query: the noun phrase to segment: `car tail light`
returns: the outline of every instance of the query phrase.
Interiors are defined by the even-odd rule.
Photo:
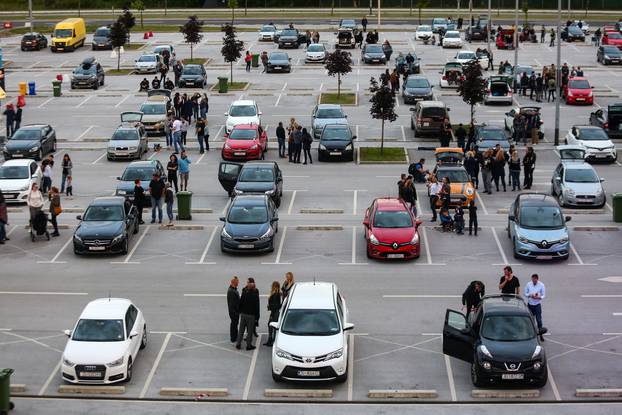
[[[603,126],[604,129],[608,129],[608,123],[604,123]]]
[[[442,77],[442,80],[447,80],[447,78],[444,74]]]

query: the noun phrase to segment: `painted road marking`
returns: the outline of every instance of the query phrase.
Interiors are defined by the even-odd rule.
[[[571,242],[570,244],[570,247],[572,252],[577,259],[578,263],[574,264],[569,264],[567,265],[580,266],[588,266],[592,265],[593,266],[598,264],[593,264],[589,263],[589,264],[584,263],[582,259],[579,255],[574,246]]]
[[[339,263],[339,265],[368,265],[368,263],[357,263],[356,260],[356,232],[357,226],[352,226],[352,247],[351,258],[351,262],[347,263]]]
[[[121,106],[131,95],[127,94],[129,95],[127,95],[120,101],[115,105],[115,108],[117,108]]]
[[[90,95],[85,98],[85,99],[75,106],[73,107],[75,108],[79,108],[81,107],[88,101],[92,98],[93,98],[94,95]]]
[[[448,379],[451,397],[452,402],[453,401],[457,401],[457,397],[454,380],[452,368],[450,359],[448,355],[444,355],[444,357]]]
[[[151,382],[153,378],[165,350],[172,335],[173,334],[168,332],[160,349],[153,365],[148,375],[147,379],[139,396],[140,399],[144,398],[147,392]]]
[[[57,261],[58,258],[66,248],[73,240],[73,236],[67,240],[67,241],[60,249],[54,257],[53,257],[51,261],[37,261],[37,263],[50,264],[58,263],[59,264],[63,264],[67,262],[65,261]]]
[[[56,97],[52,97],[48,99],[39,105],[37,108],[42,108]]]
[[[131,259],[137,249],[142,241],[149,230],[151,225],[147,225],[145,229],[136,243],[132,249],[126,257],[124,261],[120,262],[111,262],[111,264],[140,264],[140,262],[130,262]]]
[[[209,249],[213,241],[215,236],[218,229],[218,226],[214,226],[214,228],[204,249],[200,258],[198,262],[186,262],[186,264],[200,265],[215,264],[217,263],[213,262],[204,262]]]
[[[41,295],[64,296],[86,296],[90,294],[81,292],[38,292],[16,291],[0,291],[0,295]]]
[[[485,216],[489,214],[487,209],[484,203],[483,202],[482,198],[480,196],[479,192],[476,191],[475,193],[479,203],[481,206]]]
[[[91,165],[94,165],[98,163],[101,159],[107,155],[107,152],[104,152],[103,154],[99,156],[96,160],[91,163]]]
[[[265,265],[292,265],[289,262],[285,263],[280,262],[281,257],[284,245],[284,243],[287,231],[287,226],[284,226],[282,230],[281,237],[278,248],[276,257],[275,262],[263,262],[260,264]]]
[[[249,370],[245,384],[243,395],[243,400],[248,400],[248,396],[249,394],[256,365],[259,349],[260,351],[262,334],[259,334],[256,340],[256,347],[253,353]],[[248,333],[251,334],[253,333]]]
[[[428,242],[426,227],[419,227],[422,231],[424,246],[426,252],[427,264],[425,265],[431,265],[442,266],[447,264],[441,263],[433,263],[431,253],[430,246]],[[417,264],[420,265],[424,265],[422,264]]]

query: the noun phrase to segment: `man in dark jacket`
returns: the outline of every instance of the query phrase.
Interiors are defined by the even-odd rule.
[[[484,284],[480,281],[472,281],[462,295],[462,303],[466,308],[466,315],[468,319],[470,313],[474,312],[478,307],[482,299],[485,294],[485,289]]]
[[[237,276],[234,276],[231,281],[230,285],[227,291],[227,299],[228,311],[230,319],[230,339],[232,343],[236,342],[238,335],[238,331],[240,299],[240,295],[237,288],[239,283],[239,280]]]
[[[455,133],[457,141],[457,145],[464,150],[465,150],[465,142],[467,134],[467,132],[462,123],[460,123]]]
[[[163,223],[162,222],[163,210],[162,212],[163,200],[163,194],[165,186],[164,182],[161,178],[159,173],[155,173],[152,178],[149,184],[149,188],[151,197],[152,211],[152,219],[151,223],[154,224],[156,219],[156,209],[158,213],[159,224]]]
[[[144,224],[142,217],[143,210],[145,198],[144,190],[141,185],[141,180],[137,178],[134,182],[135,183],[134,192],[134,204],[137,209],[137,213],[139,221],[139,224]]]
[[[285,158],[285,147],[286,133],[282,122],[279,122],[278,126],[276,129],[276,134],[278,142],[279,156],[279,158]]]
[[[183,68],[183,67],[180,61],[177,61],[173,67],[174,76],[175,80],[175,86],[178,87],[179,85],[179,79],[180,79]]]
[[[241,344],[246,330],[247,334],[246,341],[246,350],[252,350],[256,348],[252,343],[254,330],[260,316],[260,308],[259,293],[256,288],[254,278],[248,278],[247,285],[242,291],[239,306],[240,320],[236,348],[241,350]]]
[[[361,24],[364,32],[366,32],[367,27],[368,23],[368,19],[365,17],[363,17],[361,21]]]

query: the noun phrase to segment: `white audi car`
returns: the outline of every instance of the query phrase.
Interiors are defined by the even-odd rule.
[[[99,384],[108,384],[123,381],[130,381],[132,377],[132,368],[137,356],[139,349],[144,349],[147,344],[147,332],[146,323],[141,311],[129,300],[118,298],[102,298],[90,302],[84,309],[73,330],[66,330],[65,333],[69,338],[62,356],[60,372],[63,380],[72,383]]]
[[[242,124],[249,125],[247,124],[261,125],[261,112],[257,104],[254,100],[239,100],[233,102],[230,106],[228,111],[224,115],[227,117],[226,122],[226,134],[230,133],[234,126]]]
[[[463,42],[460,35],[460,32],[456,31],[447,31],[444,37],[443,38],[443,42],[442,47],[445,48],[461,48],[463,44]]]
[[[280,320],[269,324],[278,330],[272,352],[272,376],[275,381],[289,380],[302,381],[320,381],[335,380],[342,383],[348,379],[348,344],[346,332],[354,328],[353,324],[349,322],[348,311],[346,303],[334,283],[316,282],[295,283],[284,304]]]

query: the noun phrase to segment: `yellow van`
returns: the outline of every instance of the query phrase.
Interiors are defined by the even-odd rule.
[[[85,20],[81,18],[68,18],[56,24],[52,37],[51,50],[52,52],[61,51],[72,51],[79,47],[84,46],[86,34]]]

